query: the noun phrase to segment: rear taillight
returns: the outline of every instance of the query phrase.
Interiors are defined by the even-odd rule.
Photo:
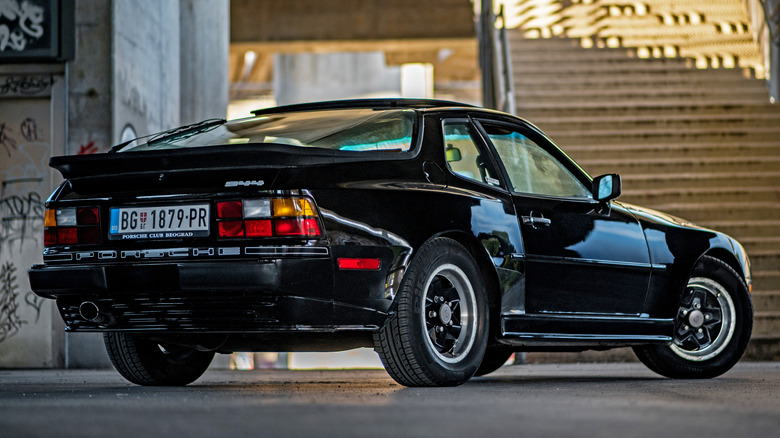
[[[44,222],[44,246],[61,245],[84,244],[96,244],[101,242],[100,223],[100,216],[98,207],[67,207],[69,208],[48,209],[45,211]]]
[[[316,237],[322,235],[316,211],[309,200],[305,198],[285,197],[287,198],[272,198],[225,201],[217,203],[217,216],[218,236],[222,238],[291,237]]]

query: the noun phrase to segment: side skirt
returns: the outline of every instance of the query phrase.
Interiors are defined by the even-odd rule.
[[[515,346],[549,347],[575,347],[610,348],[652,343],[671,343],[674,327],[673,319],[651,318],[647,316],[619,315],[553,314],[503,314],[501,320],[501,331],[498,341],[504,344]]]

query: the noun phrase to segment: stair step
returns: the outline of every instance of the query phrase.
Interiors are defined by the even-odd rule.
[[[751,263],[752,269],[756,271],[774,271],[780,269],[780,251],[774,250],[758,250],[748,253]]]
[[[668,106],[686,102],[701,105],[714,105],[731,103],[756,104],[769,102],[769,92],[765,89],[741,89],[737,87],[721,89],[717,91],[697,89],[684,89],[655,90],[651,87],[634,87],[630,89],[614,89],[602,92],[602,87],[595,87],[586,90],[565,86],[561,86],[559,92],[543,94],[539,90],[535,90],[517,87],[515,91],[516,102],[522,107],[540,106],[545,103],[550,106],[570,103],[569,107],[583,103],[587,103],[592,107],[598,105],[609,106],[617,102],[629,100],[623,103],[642,103],[646,106],[648,102],[657,103],[664,103]],[[604,83],[603,87],[609,87],[613,84]],[[638,102],[630,102],[636,99]]]
[[[767,361],[780,361],[780,334],[762,334],[758,335],[754,334],[751,339],[742,360]]]
[[[747,117],[766,114],[775,116],[780,121],[780,105],[769,103],[767,98],[760,101],[748,104],[738,105],[732,103],[724,105],[700,105],[684,101],[673,104],[666,103],[659,107],[646,106],[639,108],[628,108],[618,109],[607,107],[580,108],[576,107],[563,108],[559,107],[553,108],[521,108],[518,114],[522,117],[533,122],[544,119],[559,119],[564,120],[568,118],[587,117],[605,120],[614,117],[622,118],[639,117],[658,118],[681,115],[697,117],[728,115],[732,117]]]
[[[667,85],[679,86],[684,85],[689,85],[694,88],[699,88],[706,84],[713,83],[715,88],[720,88],[729,84],[733,85],[738,84],[752,85],[764,81],[751,77],[749,73],[742,69],[701,70],[695,69],[661,73],[657,72],[653,73],[638,71],[620,75],[603,75],[591,74],[575,75],[559,72],[552,66],[547,73],[513,72],[517,90],[534,89],[537,85],[549,88],[558,87],[573,89],[585,87],[605,88],[611,85],[618,86],[629,86],[634,85],[644,87],[655,86],[660,89]]]
[[[657,189],[686,187],[690,188],[719,187],[726,183],[732,187],[780,186],[780,172],[736,172],[727,171],[721,172],[683,173],[669,176],[660,176],[656,173],[621,174],[624,189],[645,189],[650,190]]]
[[[554,65],[555,71],[582,74],[591,74],[603,72],[611,72],[618,74],[637,72],[645,73],[653,71],[662,71],[666,73],[689,70],[694,67],[689,60],[677,58],[643,59],[625,57],[621,59],[612,57],[602,58],[597,56],[593,57],[587,62],[583,62],[583,59],[571,59],[561,55],[558,59],[553,58],[547,59],[543,62],[533,62],[529,59],[512,59],[512,70],[515,75],[536,74],[550,70],[550,66]]]
[[[667,158],[638,160],[634,159],[589,159],[577,161],[580,165],[593,175],[609,173],[632,174],[644,174],[669,175],[673,178],[675,173],[694,173],[699,172],[704,173],[727,172],[763,172],[780,171],[780,157],[749,157],[739,158],[729,157],[725,158],[716,157],[714,158],[682,158],[671,160]]]
[[[776,239],[780,234],[780,220],[777,219],[773,220],[754,220],[724,221],[700,222],[701,226],[723,232],[737,239],[743,244],[750,239],[765,239],[763,238]]]
[[[754,314],[754,320],[753,333],[756,335],[761,335],[765,334],[770,335],[775,335],[780,334],[780,311],[756,311]]]
[[[672,115],[664,117],[646,116],[633,119],[615,117],[593,118],[576,117],[564,118],[535,119],[534,123],[546,132],[580,135],[603,135],[605,130],[627,134],[658,133],[671,132],[676,134],[683,133],[767,133],[779,134],[776,140],[780,138],[780,125],[778,121],[779,117],[773,114],[755,117],[723,114],[721,115],[693,116],[685,115]]]
[[[629,110],[669,108],[673,109],[708,106],[712,107],[745,106],[764,104],[768,103],[768,98],[759,100],[755,98],[744,97],[736,98],[725,98],[716,96],[701,102],[697,101],[683,101],[672,99],[658,99],[654,98],[634,101],[616,102],[606,105],[602,102],[582,100],[568,102],[556,101],[547,102],[543,101],[537,102],[526,102],[521,94],[516,94],[517,108],[517,114],[534,111],[560,111],[564,113],[568,111],[582,111],[589,109],[600,111],[611,109],[616,110]]]
[[[663,96],[673,98],[691,97],[702,98],[710,96],[721,98],[726,97],[737,97],[748,94],[763,99],[768,99],[768,91],[762,84],[750,82],[746,83],[740,80],[723,81],[722,87],[714,87],[708,83],[692,86],[686,83],[668,84],[660,89],[657,84],[623,84],[605,83],[603,87],[592,86],[587,88],[573,87],[549,86],[548,87],[538,86],[516,89],[516,99],[523,102],[535,102],[545,99],[551,99],[556,100],[568,98],[576,100],[588,99],[593,100],[620,99],[633,98],[637,99],[656,98]]]
[[[731,236],[736,238],[741,243],[748,253],[748,254],[760,252],[775,251],[780,253],[780,237],[775,236],[755,237],[743,237]]]
[[[780,268],[765,270],[758,270],[752,265],[753,285],[753,291],[756,292],[763,291],[780,290]]]
[[[754,291],[751,295],[754,308],[757,311],[767,311],[780,312],[780,291],[776,290],[772,291]]]
[[[711,188],[702,188],[696,189],[684,187],[685,188],[648,190],[642,189],[624,190],[621,199],[641,205],[651,205],[671,203],[705,203],[726,202],[737,199],[743,202],[775,202],[780,203],[780,188],[774,187],[753,187],[735,188],[731,187]]]
[[[711,109],[707,112],[696,112],[665,114],[660,114],[656,110],[651,113],[644,111],[634,114],[622,114],[618,113],[605,115],[601,114],[594,115],[590,113],[580,114],[569,114],[565,112],[558,112],[557,115],[549,114],[545,117],[535,117],[533,121],[537,123],[544,123],[548,125],[558,124],[572,127],[568,129],[579,129],[578,124],[593,126],[606,124],[615,125],[630,123],[642,124],[651,123],[686,123],[690,124],[698,122],[728,124],[745,124],[753,122],[770,123],[776,125],[780,119],[780,107],[776,107],[777,111],[768,111],[764,110],[759,112],[742,114],[729,109],[715,110]],[[776,144],[780,144],[779,138]]]
[[[727,203],[711,203],[705,204],[675,203],[655,205],[650,207],[692,222],[698,223],[715,220],[733,221],[742,219],[759,220],[774,220],[780,217],[780,203],[752,203],[731,202]]]
[[[662,143],[656,144],[616,145],[604,145],[570,146],[566,147],[566,152],[576,160],[611,159],[629,159],[640,160],[667,157],[671,159],[681,158],[686,159],[705,157],[780,157],[780,140],[772,142],[761,142],[728,144],[718,143],[689,144],[685,143],[677,144]]]
[[[589,132],[575,132],[553,131],[540,124],[538,127],[563,148],[596,145],[641,144],[655,144],[661,142],[667,142],[671,144],[690,143],[696,144],[720,142],[726,144],[764,142],[776,141],[780,134],[773,129],[764,130],[759,128],[743,130],[736,128],[720,130],[721,131],[687,129],[683,130],[664,130],[627,132],[613,131]]]

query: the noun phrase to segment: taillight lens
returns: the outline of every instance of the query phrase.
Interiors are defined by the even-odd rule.
[[[319,227],[316,219],[308,219],[295,218],[291,219],[277,219],[274,223],[274,231],[276,235],[283,236],[295,236],[318,235],[320,234]]]
[[[246,220],[245,224],[247,237],[269,237],[273,236],[273,231],[272,223],[270,219],[264,219],[262,220]]]
[[[244,237],[244,226],[243,221],[229,220],[231,221],[223,221],[218,223],[218,227],[219,237],[223,238],[240,237]]]
[[[217,203],[217,218],[220,238],[254,237],[287,237],[291,236],[306,237],[316,237],[322,235],[316,211],[311,201],[305,198],[293,197],[276,198],[251,199],[236,201],[225,201]]]
[[[101,242],[100,225],[100,216],[98,207],[85,207],[81,208],[71,207],[66,208],[46,209],[44,216],[44,246],[61,245],[86,244],[96,244]]]
[[[222,219],[229,218],[242,218],[242,201],[231,201],[229,202],[221,202],[217,203],[217,217]]]

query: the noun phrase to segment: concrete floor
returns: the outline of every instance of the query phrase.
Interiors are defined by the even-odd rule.
[[[382,370],[285,371],[275,370],[241,371],[210,370],[191,386],[179,388],[153,388],[130,385],[113,371],[63,370],[0,370],[0,437],[155,437],[159,436],[218,437],[484,437],[536,436],[553,437],[661,437],[780,437],[780,362],[742,363],[722,377],[710,380],[670,380],[656,376],[639,364],[566,364],[506,366],[492,375],[474,379],[458,388],[405,388],[398,385]]]

